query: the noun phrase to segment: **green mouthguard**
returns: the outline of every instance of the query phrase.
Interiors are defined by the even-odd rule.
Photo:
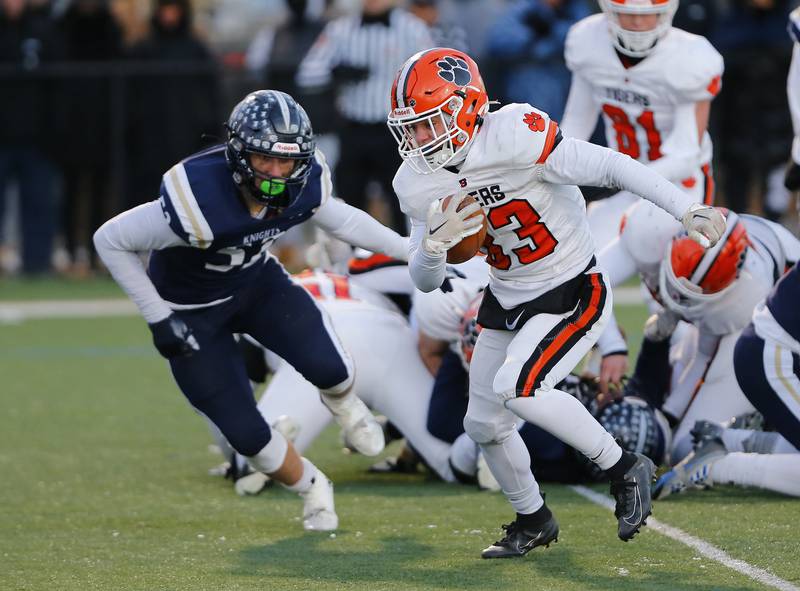
[[[265,194],[271,196],[275,196],[283,193],[286,187],[285,181],[277,179],[272,179],[270,180],[263,180],[260,185],[260,190]]]

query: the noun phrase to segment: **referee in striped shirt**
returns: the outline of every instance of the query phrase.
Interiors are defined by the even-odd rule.
[[[396,72],[408,57],[419,51],[433,46],[428,27],[424,22],[397,6],[397,0],[364,0],[361,14],[337,18],[326,26],[300,65],[297,76],[298,85],[311,93],[334,85],[336,93],[336,109],[343,121],[340,132],[340,157],[335,170],[336,193],[355,207],[367,210],[366,184],[372,179],[379,183],[393,212],[392,226],[402,234],[406,234],[406,225],[397,200],[393,198],[391,181],[400,163],[395,142],[385,124],[388,111],[391,86]]]

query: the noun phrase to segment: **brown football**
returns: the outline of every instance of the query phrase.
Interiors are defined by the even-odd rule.
[[[452,247],[447,252],[447,262],[453,264],[466,262],[476,255],[483,243],[486,236],[488,226],[486,217],[482,210],[470,217],[479,215],[483,218],[483,222],[481,230],[475,234],[468,236]],[[459,211],[470,204],[475,201],[474,197],[467,195],[462,200],[458,207]],[[444,207],[448,202],[454,196],[449,196],[444,199]]]

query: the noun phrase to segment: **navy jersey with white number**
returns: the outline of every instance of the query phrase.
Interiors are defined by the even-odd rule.
[[[268,257],[267,250],[271,243],[290,228],[307,220],[330,195],[330,174],[323,156],[317,151],[305,186],[291,206],[272,216],[259,219],[252,216],[242,199],[225,160],[224,146],[216,146],[191,156],[174,166],[164,174],[160,192],[160,204],[172,230],[188,244],[154,251],[150,258],[148,274],[162,298],[168,302],[186,305],[210,303],[231,296],[255,277]]]

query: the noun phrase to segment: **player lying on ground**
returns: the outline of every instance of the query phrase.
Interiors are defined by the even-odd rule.
[[[714,484],[733,484],[758,487],[800,497],[800,368],[800,319],[797,302],[800,297],[800,274],[796,265],[781,278],[766,298],[756,306],[750,324],[741,332],[733,352],[733,369],[739,386],[750,403],[762,414],[765,421],[775,432],[763,432],[740,428],[724,428],[716,422],[700,421],[693,430],[698,443],[694,452],[659,481],[661,496],[691,488],[708,488]]]
[[[715,209],[695,203],[660,175],[621,153],[562,136],[555,121],[528,104],[513,104],[489,114],[489,101],[476,63],[463,52],[440,48],[415,54],[403,65],[393,85],[388,123],[396,137],[403,162],[393,182],[402,208],[412,219],[409,270],[416,286],[425,292],[438,288],[444,279],[447,251],[484,228],[484,213],[489,225],[484,245],[492,272],[477,321],[483,326],[470,367],[470,398],[464,425],[468,434],[480,445],[486,461],[517,514],[503,538],[483,551],[485,558],[520,556],[537,546],[547,545],[558,537],[558,525],[542,497],[530,467],[530,458],[516,428],[518,417],[539,426],[587,456],[609,474],[616,503],[619,538],[631,540],[650,512],[650,484],[655,468],[649,458],[624,451],[576,399],[555,387],[592,347],[610,315],[611,301],[602,269],[597,266],[582,195],[574,184],[619,187],[648,198],[682,222],[692,236],[706,245],[714,244],[724,230],[724,217]],[[467,206],[461,196],[475,190],[478,198]]]
[[[669,246],[660,267],[658,284],[654,285],[644,276],[645,283],[665,306],[648,320],[641,351],[630,386],[660,407],[674,428],[672,463],[683,460],[657,483],[656,494],[661,498],[684,488],[714,461],[723,457],[726,451],[713,424],[754,410],[735,380],[734,346],[758,301],[763,298],[787,264],[800,257],[800,243],[781,226],[757,217],[727,212],[727,228],[717,245],[705,251],[685,237],[676,237]],[[799,472],[778,456],[770,457],[733,453],[716,469],[728,471],[724,480],[752,485],[757,481],[767,488],[788,493],[800,486],[800,473],[794,482],[788,474]],[[736,430],[723,437],[731,452],[768,451],[764,436]],[[800,455],[792,459],[800,468]],[[691,455],[693,438],[697,447]],[[748,435],[754,436],[745,444]]]
[[[284,231],[313,217],[318,224],[342,240],[400,258],[407,256],[407,241],[361,211],[332,198],[330,172],[322,154],[316,150],[312,126],[303,108],[288,95],[276,91],[259,91],[248,95],[234,108],[227,123],[227,142],[186,158],[164,174],[159,200],[140,205],[106,222],[93,237],[102,260],[148,322],[156,348],[169,362],[174,378],[191,405],[210,420],[250,464],[304,497],[304,528],[328,530],[338,527],[331,482],[278,432],[273,432],[258,410],[233,333],[247,333],[286,360],[321,390],[324,401],[358,449],[377,454],[383,447],[383,433],[366,406],[351,392],[354,373],[352,361],[333,331],[328,318],[305,289],[296,284],[267,249]],[[152,251],[147,272],[136,253]]]

